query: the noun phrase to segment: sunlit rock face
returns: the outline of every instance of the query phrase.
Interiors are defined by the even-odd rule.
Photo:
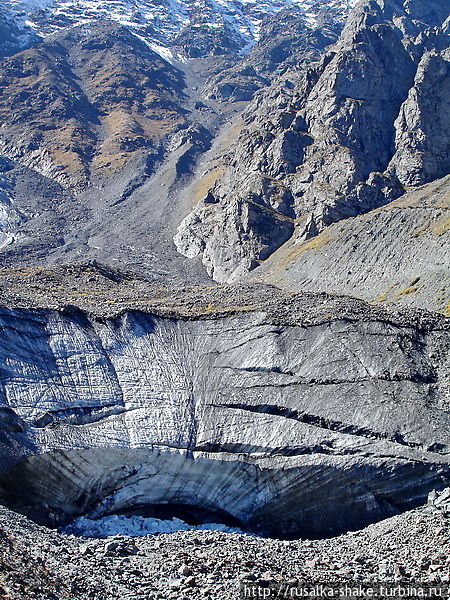
[[[286,71],[255,97],[242,114],[243,124],[238,133],[230,134],[227,151],[216,153],[208,179],[203,179],[203,191],[191,211],[179,225],[174,241],[179,252],[189,258],[200,257],[210,277],[219,282],[235,282],[256,269],[279,249],[285,249],[294,236],[303,240],[312,238],[333,224],[387,205],[404,195],[410,187],[429,183],[450,173],[450,119],[449,96],[450,48],[448,3],[437,0],[367,0],[358,3],[351,12],[337,43],[327,48],[319,61],[305,61],[308,68]]]
[[[332,315],[322,323],[311,321],[289,326],[277,323],[262,311],[211,319],[182,320],[129,312],[114,318],[94,319],[77,310],[70,312],[0,309],[0,501],[42,522],[55,526],[83,513],[93,517],[162,505],[189,506],[228,518],[246,529],[277,537],[323,536],[358,527],[424,502],[430,490],[447,486],[450,480],[449,456],[448,363],[449,334],[441,324],[425,326],[411,316],[411,324],[356,314],[353,318]]]

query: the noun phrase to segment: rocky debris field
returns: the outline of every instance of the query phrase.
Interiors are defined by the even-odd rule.
[[[49,267],[22,267],[14,269],[0,269],[0,304],[9,308],[46,309],[70,312],[78,309],[96,318],[112,318],[132,309],[159,316],[186,319],[211,319],[245,312],[264,311],[269,322],[293,326],[300,323],[307,325],[319,324],[341,318],[352,320],[379,320],[400,325],[416,325],[424,328],[435,327],[446,330],[450,326],[448,320],[441,315],[418,309],[387,310],[350,296],[314,292],[293,293],[265,283],[201,286],[164,286],[136,273],[115,270],[93,261],[87,263]]]
[[[5,600],[157,600],[207,599],[228,600],[239,597],[239,586],[244,582],[266,585],[289,581],[294,586],[297,581],[338,582],[391,582],[444,584],[450,580],[450,490],[446,490],[426,506],[369,526],[365,529],[329,539],[285,541],[211,531],[190,531],[136,538],[116,536],[106,539],[86,539],[68,536],[35,524],[22,516],[2,508],[0,512],[0,599]]]

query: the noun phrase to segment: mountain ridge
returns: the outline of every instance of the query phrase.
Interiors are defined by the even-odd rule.
[[[259,37],[262,20],[286,8],[297,7],[303,16],[305,28],[316,28],[324,13],[321,3],[316,0],[276,0],[261,2],[250,0],[204,0],[193,2],[189,0],[174,0],[159,3],[148,0],[133,1],[121,0],[105,3],[94,0],[80,0],[76,2],[69,0],[5,0],[6,7],[22,15],[27,24],[43,37],[64,27],[89,23],[103,17],[107,17],[128,27],[148,41],[161,42],[165,46],[177,45],[177,38],[185,31],[193,32],[196,28],[203,31],[217,29],[229,43],[228,50],[225,46],[222,51],[247,52]],[[336,18],[343,19],[357,0],[330,0],[326,9],[333,12]]]

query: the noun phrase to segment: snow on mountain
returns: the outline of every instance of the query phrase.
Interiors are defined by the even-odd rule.
[[[28,27],[23,18],[13,12],[6,7],[0,5],[0,56],[8,55],[24,49],[33,44],[36,40],[36,36],[32,29]]]
[[[264,19],[287,7],[297,7],[304,15],[306,27],[312,28],[316,27],[325,9],[333,12],[338,20],[342,20],[357,0],[108,0],[3,0],[3,5],[19,13],[40,35],[44,36],[64,27],[86,23],[103,17],[112,19],[131,28],[142,37],[165,46],[170,46],[178,34],[187,28],[201,28],[207,26],[213,30],[225,30],[241,49],[250,47],[258,39],[261,25]]]

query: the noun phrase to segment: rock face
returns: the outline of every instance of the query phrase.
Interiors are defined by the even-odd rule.
[[[194,178],[202,188],[199,159],[207,153],[215,137],[224,137],[234,116],[260,87],[266,87],[277,74],[319,57],[325,48],[337,39],[352,2],[332,1],[325,8],[316,2],[270,2],[262,7],[249,3],[218,6],[207,1],[190,6],[176,2],[167,16],[164,9],[147,2],[119,3],[105,13],[96,0],[73,4],[65,2],[34,2],[6,0],[3,21],[8,30],[25,19],[43,39],[36,35],[0,52],[13,55],[0,62],[0,116],[2,120],[0,154],[12,161],[14,172],[26,173],[27,186],[18,177],[12,176],[6,204],[2,202],[0,229],[7,232],[2,238],[2,264],[32,261],[44,263],[78,260],[82,256],[134,267],[161,278],[185,279],[185,273],[198,282],[207,278],[198,260],[191,265],[174,248],[173,238],[181,221],[191,210],[193,201],[185,187]],[[269,219],[269,246],[277,243],[278,236],[287,239],[293,231],[289,223],[281,223],[274,235]],[[230,229],[228,245],[241,238]],[[196,253],[192,248],[185,251],[189,257]],[[45,178],[52,191],[45,192]],[[255,255],[261,244],[255,240]],[[224,261],[231,252],[224,250]]]
[[[187,256],[201,256],[209,274],[218,281],[233,281],[254,268],[289,238],[297,223],[305,240],[334,222],[363,213],[394,200],[403,194],[406,186],[423,184],[449,173],[448,142],[450,124],[448,100],[448,10],[439,2],[394,3],[369,0],[354,8],[338,41],[315,66],[283,74],[270,89],[260,93],[244,112],[244,126],[230,141],[228,150],[215,158],[223,172],[205,192],[204,197],[180,226],[175,240],[178,250]]]
[[[329,296],[275,296],[261,302],[268,309],[236,307],[223,317],[197,318],[192,305],[187,321],[171,309],[171,317],[127,310],[115,316],[91,317],[74,307],[65,311],[10,308],[1,309],[0,364],[0,465],[0,501],[45,523],[58,524],[83,513],[96,517],[115,512],[176,506],[208,511],[258,532],[280,537],[325,536],[362,526],[424,502],[431,489],[442,489],[450,481],[449,448],[450,419],[447,408],[449,331],[445,319],[414,313],[400,318],[360,303]]]
[[[440,52],[432,51],[425,53],[419,65],[414,83],[396,121],[396,143],[397,151],[392,160],[390,167],[404,185],[421,185],[450,172],[450,60],[450,49]]]
[[[0,249],[8,246],[14,239],[12,232],[19,226],[22,220],[22,216],[18,210],[13,205],[11,190],[13,186],[10,173],[12,166],[9,161],[2,159],[0,162]]]

